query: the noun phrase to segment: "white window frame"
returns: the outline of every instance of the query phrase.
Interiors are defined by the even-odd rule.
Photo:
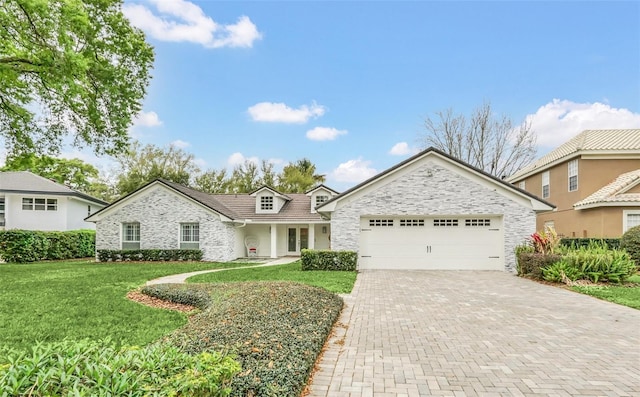
[[[56,199],[46,199],[46,210],[49,211],[57,211],[58,207],[58,200]]]
[[[622,232],[623,234],[632,227],[636,226],[638,225],[629,225],[628,218],[629,215],[636,215],[640,216],[640,210],[623,210],[622,213],[622,218],[623,216],[622,223],[622,227],[623,225]]]
[[[546,198],[550,197],[550,178],[549,171],[544,171],[542,174],[542,198]],[[546,187],[546,193],[545,190],[545,185]]]
[[[316,195],[315,198],[315,205],[316,207],[325,202],[329,200],[329,196],[327,195]]]
[[[527,189],[526,188],[526,184],[525,181],[520,181],[518,184],[518,188],[522,189],[523,190]]]
[[[138,249],[140,249],[140,236],[141,230],[139,222],[123,222],[122,225],[122,236],[121,241],[123,245],[124,250],[124,244],[138,244]],[[132,233],[128,233],[128,228],[133,226]],[[128,239],[131,237],[133,239]],[[135,249],[137,248],[132,248]]]
[[[199,229],[199,223],[192,222],[188,223],[180,223],[180,249],[199,249],[200,236]],[[195,246],[197,243],[197,247]]]
[[[260,196],[260,209],[263,211],[272,211],[274,208],[274,197],[270,195],[263,195],[265,196]]]
[[[577,191],[578,189],[578,160],[576,159],[571,161],[568,164],[568,191],[570,192]],[[572,178],[575,178],[575,186],[572,190]]]
[[[22,198],[22,210],[30,211],[33,210],[34,206],[34,199],[32,198]]]

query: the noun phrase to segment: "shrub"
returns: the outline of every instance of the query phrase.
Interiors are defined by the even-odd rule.
[[[617,283],[624,282],[627,278],[635,273],[636,268],[634,263],[626,252],[621,250],[610,250],[597,244],[593,243],[586,247],[581,247],[578,249],[569,251],[563,258],[566,262],[580,271],[583,275],[583,277],[597,283],[600,281],[609,281]]]
[[[12,229],[13,230],[0,231],[0,257],[7,262],[18,263],[25,263],[43,260],[55,260],[81,258],[90,257],[95,254],[95,231],[91,230],[59,231],[36,231]]]
[[[579,269],[572,264],[565,260],[561,260],[549,266],[542,268],[542,272],[544,280],[554,282],[564,282],[565,278],[574,281],[575,281],[583,276]]]
[[[307,381],[316,360],[342,308],[342,298],[323,289],[290,282],[247,282],[245,283],[209,284],[199,286],[212,292],[216,304],[210,304],[202,312],[191,317],[188,325],[167,337],[166,341],[192,354],[210,350],[230,351],[242,364],[242,371],[235,376],[231,382],[232,396],[299,396]]]
[[[552,254],[546,254],[534,252],[522,252],[517,256],[518,270],[518,274],[522,276],[529,276],[538,279],[543,279],[542,269],[549,266],[562,259],[562,255]]]
[[[319,250],[315,250],[303,249],[301,255],[301,263],[303,271],[312,270],[349,271],[355,271],[357,263],[357,253],[353,251],[341,251]]]
[[[549,227],[545,227],[543,231],[532,234],[530,238],[531,243],[534,248],[534,252],[544,254],[554,254],[557,247],[559,243],[559,239],[557,234],[553,228]]]
[[[141,289],[141,293],[156,298],[175,303],[179,303],[196,307],[200,309],[205,309],[210,302],[210,296],[208,292],[197,285],[185,285],[163,284],[145,286]]]
[[[203,253],[201,250],[187,249],[168,249],[164,250],[158,249],[130,250],[105,250],[101,249],[96,251],[98,260],[102,262],[115,261],[198,261],[202,260]]]
[[[620,248],[621,239],[617,238],[561,238],[560,241],[560,245],[564,247],[576,249],[583,246],[586,247],[594,243],[602,245],[612,249],[616,249]]]
[[[230,379],[240,370],[239,364],[230,357],[217,353],[203,352],[194,356],[182,352],[176,347],[158,344],[143,348],[129,347],[117,348],[109,341],[66,341],[50,344],[37,344],[28,352],[11,351],[0,356],[0,389],[3,396],[132,396],[228,396]]]
[[[634,262],[636,267],[640,268],[640,226],[636,226],[631,228],[624,233],[620,240],[620,248],[624,249],[628,253],[630,257]]]

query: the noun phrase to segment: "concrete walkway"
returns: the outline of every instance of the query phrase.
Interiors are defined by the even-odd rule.
[[[374,396],[640,396],[640,311],[551,286],[543,285],[502,272],[445,271],[364,271],[359,274],[352,294],[345,299],[346,304],[335,336],[331,339],[311,385],[311,396],[351,397]]]
[[[186,279],[190,278],[190,277],[202,274],[223,271],[229,271],[257,267],[263,267],[281,265],[294,262],[300,259],[299,257],[282,257],[277,259],[269,260],[265,263],[231,268],[224,268],[198,271],[167,276],[151,280],[146,283],[146,285],[164,284],[181,283],[185,283]]]

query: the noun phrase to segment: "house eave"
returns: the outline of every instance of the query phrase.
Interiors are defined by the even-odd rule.
[[[615,202],[600,202],[578,205],[574,205],[574,210],[581,210],[597,208],[604,207],[640,207],[640,202],[636,201],[617,201]]]

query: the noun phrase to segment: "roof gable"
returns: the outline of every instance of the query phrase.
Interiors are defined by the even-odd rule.
[[[314,187],[310,189],[305,192],[306,195],[310,196],[315,192],[319,190],[324,190],[328,192],[332,195],[337,195],[340,193],[333,189],[323,184]]]
[[[530,193],[502,180],[495,177],[481,170],[451,156],[433,147],[431,147],[419,153],[359,184],[324,203],[316,208],[317,211],[322,213],[331,212],[336,208],[337,203],[359,193],[376,184],[383,184],[388,179],[393,179],[395,175],[406,168],[425,161],[430,158],[437,158],[454,167],[466,173],[468,177],[475,178],[478,182],[489,185],[507,194],[514,194],[528,201],[534,210],[541,211],[552,210],[556,206],[535,196]]]
[[[534,173],[540,172],[560,162],[565,161],[583,154],[633,154],[640,156],[640,129],[615,129],[610,130],[585,130],[560,146],[532,163],[524,167],[511,176],[506,179],[511,182],[523,179]]]
[[[252,192],[249,193],[249,195],[254,197],[258,195],[260,193],[266,191],[271,192],[274,196],[282,198],[288,201],[292,199],[290,197],[286,195],[267,185],[263,185],[257,189]]]

